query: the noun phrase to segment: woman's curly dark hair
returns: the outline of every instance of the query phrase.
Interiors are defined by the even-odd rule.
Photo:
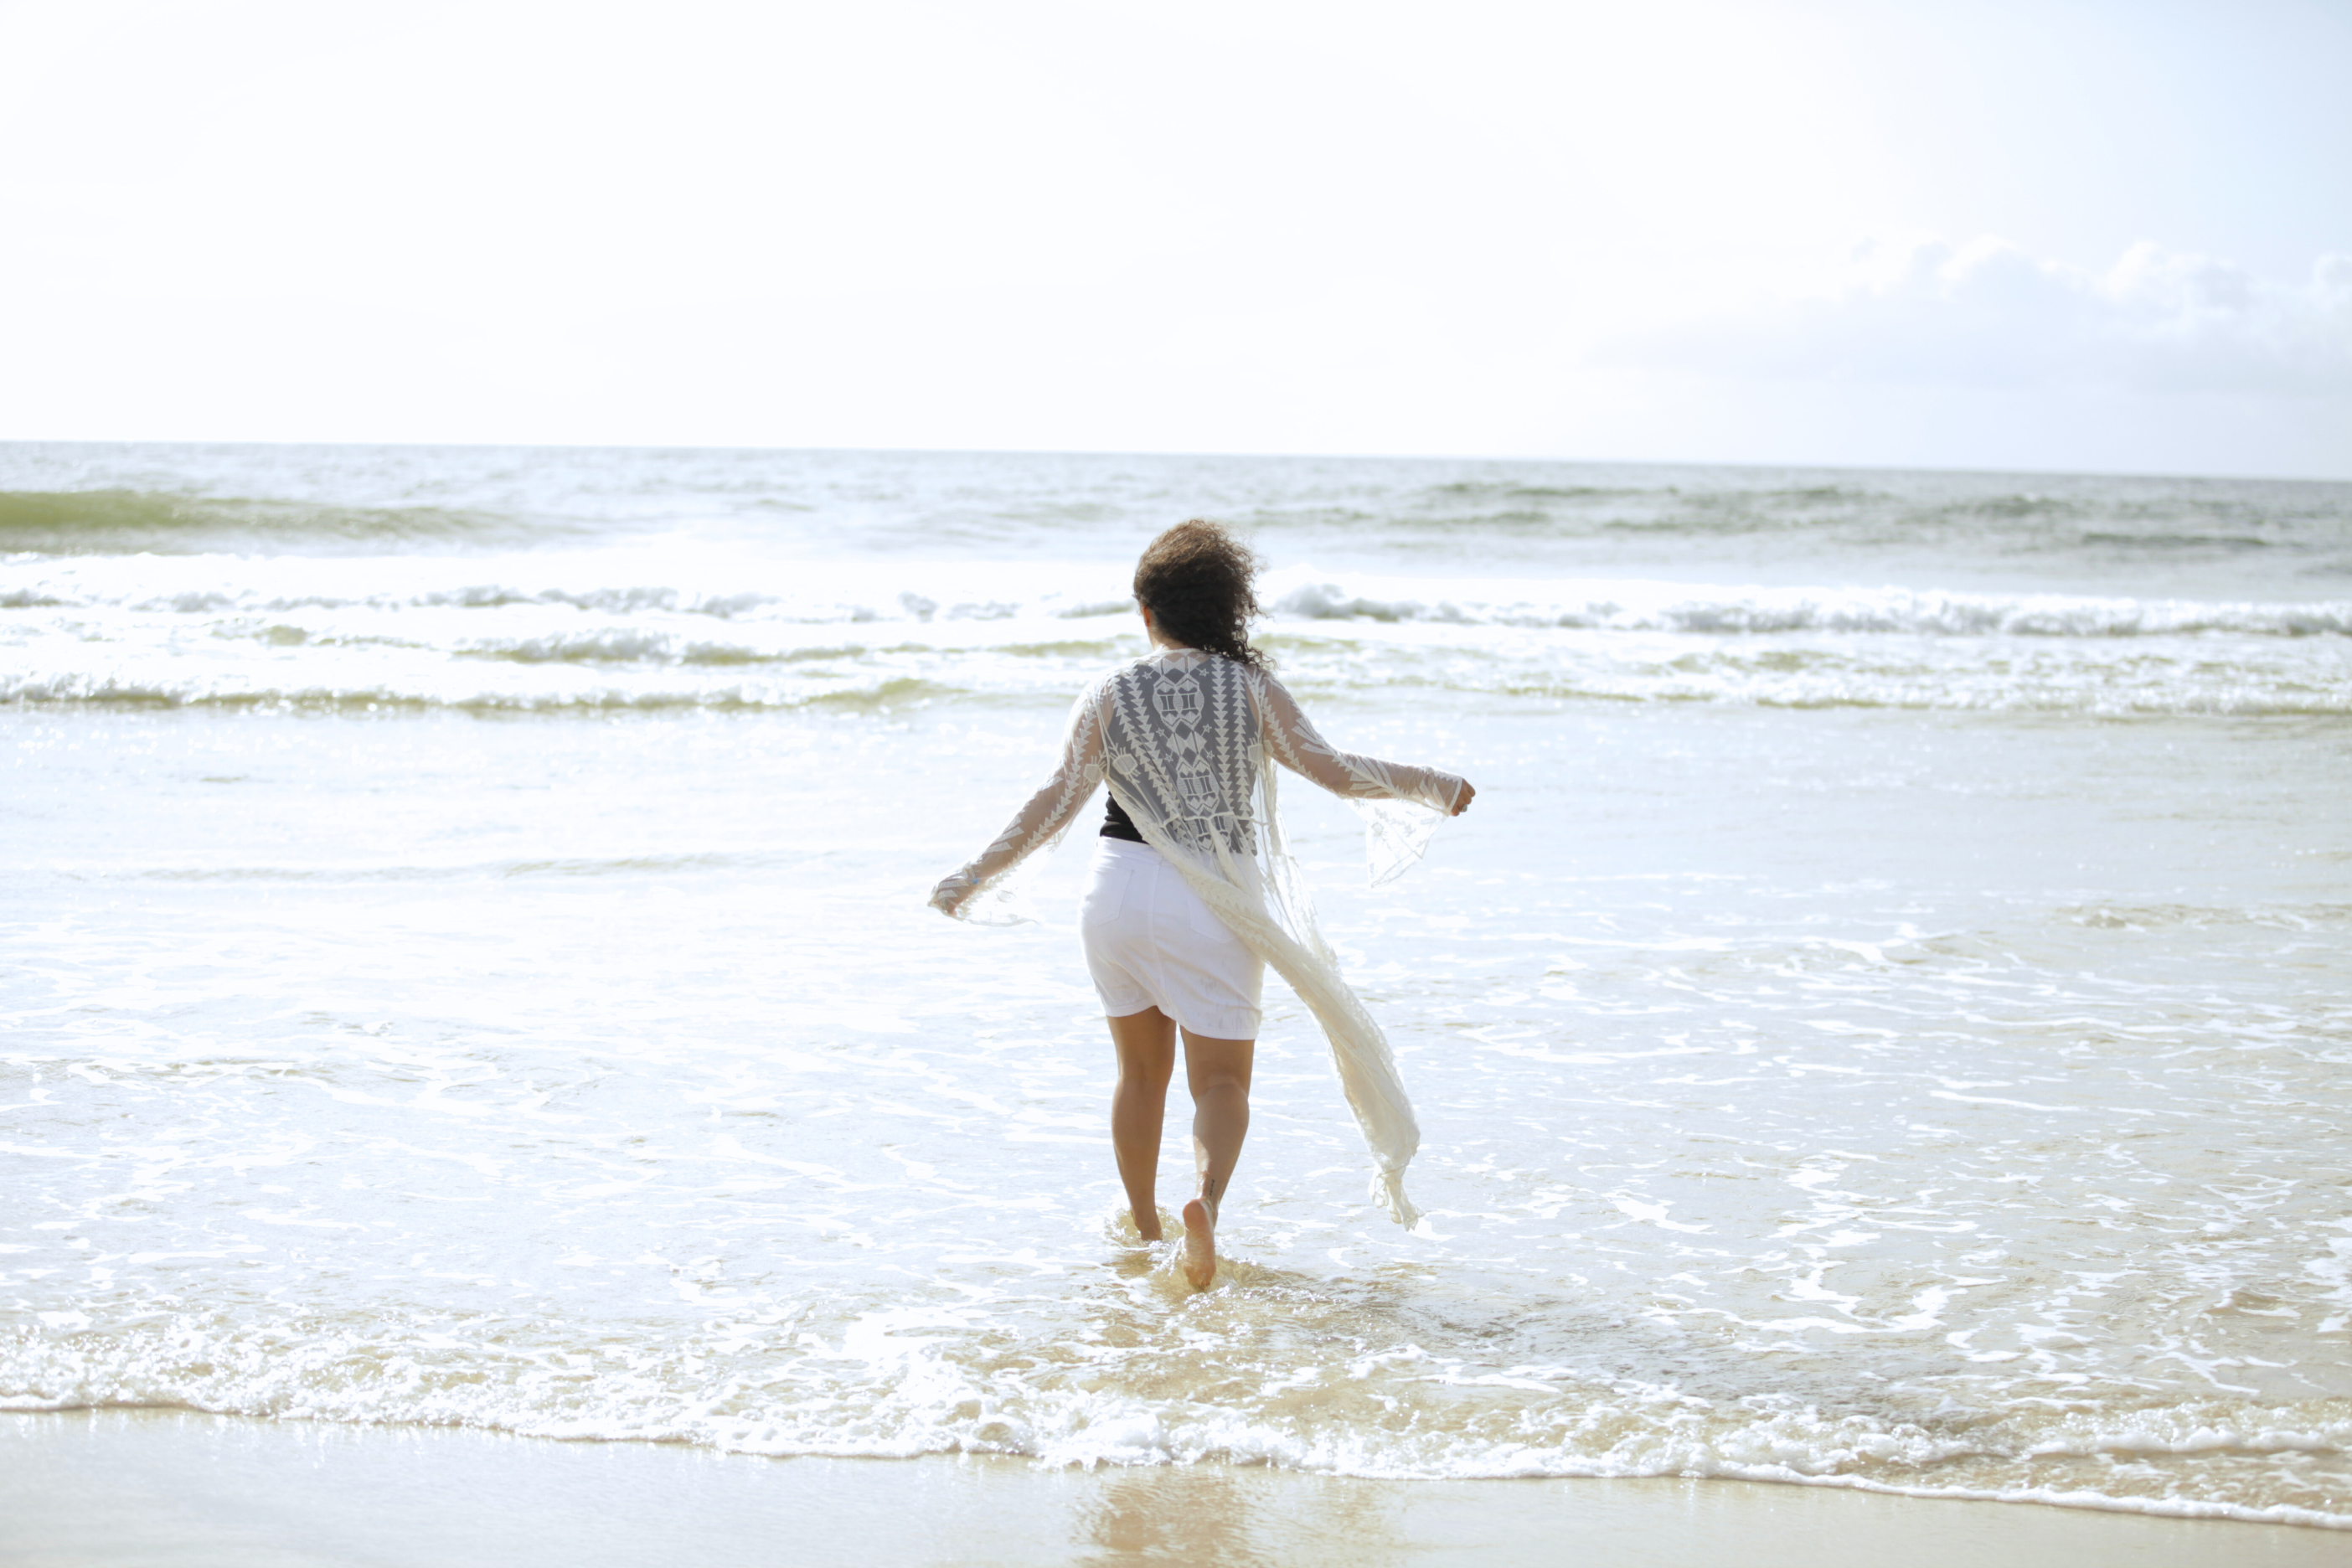
[[[1228,658],[1257,670],[1267,668],[1262,654],[1249,645],[1247,624],[1260,614],[1254,580],[1263,563],[1254,552],[1217,523],[1194,518],[1168,529],[1151,542],[1139,559],[1131,585],[1137,601],[1151,612],[1160,629],[1179,643]]]

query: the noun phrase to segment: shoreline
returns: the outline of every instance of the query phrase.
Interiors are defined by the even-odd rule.
[[[0,1414],[0,1563],[14,1568],[359,1568],[634,1564],[671,1560],[715,1568],[739,1563],[1280,1563],[1291,1568],[1381,1563],[1537,1564],[1587,1558],[1629,1568],[1736,1562],[1747,1568],[1973,1568],[1994,1556],[2079,1568],[2317,1568],[2344,1560],[2345,1532],[2315,1527],[2179,1518],[2042,1504],[1923,1499],[1838,1488],[1709,1479],[1375,1480],[1218,1465],[1048,1469],[1022,1459],[964,1456],[907,1459],[744,1457],[673,1444],[567,1441],[457,1428],[278,1422],[156,1408]]]

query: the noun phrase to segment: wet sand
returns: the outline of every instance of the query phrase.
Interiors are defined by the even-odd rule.
[[[374,1568],[692,1563],[1097,1564],[1160,1563],[1286,1565],[1607,1563],[1616,1567],[1739,1563],[1743,1568],[2065,1564],[2069,1568],[2316,1568],[2352,1558],[2352,1532],[2158,1518],[2042,1506],[1918,1500],[1810,1487],[1680,1480],[1375,1481],[1221,1466],[1047,1470],[1013,1459],[752,1459],[675,1445],[572,1443],[442,1428],[275,1423],[172,1412],[112,1411],[0,1415],[0,1563],[20,1568],[269,1568],[331,1564]]]

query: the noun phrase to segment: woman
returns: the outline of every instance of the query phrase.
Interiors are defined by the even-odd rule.
[[[1255,556],[1220,527],[1196,519],[1163,531],[1140,557],[1132,585],[1154,651],[1096,681],[1074,707],[1058,769],[985,852],[934,889],[931,905],[956,918],[982,919],[991,895],[1032,851],[1057,837],[1102,782],[1111,796],[1080,918],[1088,966],[1104,1005],[1119,1067],[1111,1121],[1117,1163],[1139,1233],[1149,1241],[1161,1238],[1155,1193],[1164,1102],[1181,1029],[1192,1096],[1198,1194],[1183,1206],[1185,1274],[1197,1289],[1215,1276],[1214,1222],[1249,1125],[1248,1096],[1264,968],[1271,963],[1326,1027],[1345,1091],[1380,1166],[1373,1194],[1401,1225],[1419,1218],[1401,1183],[1419,1134],[1383,1035],[1341,979],[1284,846],[1276,812],[1276,762],[1370,810],[1377,882],[1416,858],[1440,815],[1460,815],[1475,792],[1455,775],[1341,753],[1325,742],[1246,639],[1255,614]],[[1426,809],[1410,825],[1395,815],[1398,801]]]

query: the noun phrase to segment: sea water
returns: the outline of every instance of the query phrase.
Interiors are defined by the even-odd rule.
[[[0,1407],[156,1405],[352,1423],[435,1423],[778,1454],[1004,1453],[1050,1464],[1260,1464],[1381,1477],[1717,1475],[2352,1527],[2352,485],[1444,461],[688,451],[21,445],[0,447]],[[1244,528],[1268,562],[1261,646],[1338,744],[1467,774],[1479,798],[1402,882],[1368,891],[1355,819],[1297,781],[1284,799],[1329,937],[1395,1045],[1423,1128],[1411,1234],[1370,1205],[1367,1162],[1310,1018],[1274,983],[1218,1288],[1197,1296],[1123,1218],[1105,1126],[1112,1062],[1073,930],[1083,836],[1036,868],[1034,925],[992,931],[943,921],[922,900],[1044,781],[1070,700],[1093,673],[1143,650],[1126,579],[1150,534],[1192,514]],[[1171,1208],[1190,1174],[1180,1089],[1161,1173]]]

